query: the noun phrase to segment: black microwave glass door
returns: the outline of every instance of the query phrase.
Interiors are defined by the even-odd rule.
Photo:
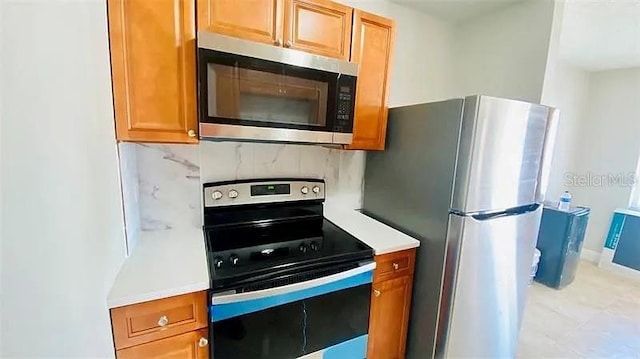
[[[298,358],[311,353],[323,351],[323,358],[364,359],[367,345],[371,291],[371,282],[323,294],[289,302],[286,294],[279,298],[271,298],[271,302],[286,302],[265,309],[237,315],[219,320],[215,320],[216,310],[212,308],[211,338],[213,343],[212,358],[219,359],[279,359]],[[247,306],[261,305],[260,301]]]
[[[335,118],[334,104],[336,100],[339,75],[332,73],[247,57],[204,49],[200,49],[199,68],[201,99],[201,114],[201,121],[218,123],[237,124],[266,127],[274,127],[324,131],[333,127],[330,119]]]

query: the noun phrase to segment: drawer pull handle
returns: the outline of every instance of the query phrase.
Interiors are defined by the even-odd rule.
[[[208,344],[208,339],[203,337],[200,338],[198,343],[199,347],[206,347]]]
[[[378,297],[380,296],[381,292],[378,290],[374,289],[374,291],[373,291],[375,296]]]
[[[192,138],[195,138],[196,136],[196,131],[192,129],[190,129],[189,131],[188,129],[187,135]]]
[[[393,265],[394,270],[398,270],[399,268],[399,264],[394,262]]]
[[[280,39],[276,39],[274,42],[274,45],[277,46],[281,46],[282,44],[281,40]]]
[[[158,321],[157,323],[160,327],[164,327],[165,326],[168,324],[168,320],[167,316],[161,316]]]
[[[290,40],[285,43],[285,47],[288,48],[292,47],[292,43]]]

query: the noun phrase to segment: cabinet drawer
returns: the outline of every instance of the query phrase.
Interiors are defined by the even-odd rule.
[[[414,270],[415,253],[415,249],[408,250],[397,252],[381,255],[375,257],[376,267],[374,274],[374,282],[390,279],[413,274]]]
[[[162,359],[173,359],[177,358],[184,359],[209,359],[209,354],[208,333],[207,329],[200,329],[202,330],[190,332],[172,337],[116,351],[116,359],[143,359],[147,358]]]
[[[111,309],[111,316],[115,347],[120,349],[188,332],[207,327],[208,323],[207,312],[207,299],[206,292],[202,291],[153,301]]]

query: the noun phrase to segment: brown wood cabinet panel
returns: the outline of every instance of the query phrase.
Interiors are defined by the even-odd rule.
[[[140,345],[116,351],[116,355],[118,359],[145,359],[149,358],[160,359],[209,359],[208,329],[201,329],[203,330],[194,331]]]
[[[403,276],[409,276],[413,274],[415,261],[415,249],[406,250],[382,255],[375,256],[376,268],[374,271],[374,283]]]
[[[117,139],[124,141],[139,141],[193,143],[197,142],[195,31],[195,2],[187,0],[107,0],[114,103]]]
[[[395,23],[391,20],[358,10],[354,11],[354,29],[351,61],[359,64],[355,104],[353,141],[348,149],[384,150],[386,133],[390,73],[395,35]]]
[[[372,298],[370,318],[368,352],[367,359],[402,359],[405,355],[406,341],[412,289],[412,276],[404,276],[397,278],[388,280],[374,284]]]
[[[111,309],[111,316],[115,347],[121,349],[169,337],[203,328],[207,328],[208,324],[207,311],[207,298],[206,291],[203,291],[152,301]]]
[[[406,341],[412,294],[412,288],[416,249],[412,249],[375,256],[376,266],[374,274],[370,315],[368,349],[367,359],[401,359],[405,357]]]
[[[350,54],[353,8],[325,0],[285,0],[284,23],[284,46],[320,55],[349,60]]]
[[[197,0],[198,30],[207,30],[221,34],[237,37],[249,40],[281,46],[282,42],[282,21],[283,0]]]

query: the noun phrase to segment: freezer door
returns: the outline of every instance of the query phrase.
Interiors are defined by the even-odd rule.
[[[514,358],[516,351],[517,339],[526,299],[534,252],[542,211],[542,206],[528,207],[529,212],[513,215],[504,215],[486,218],[478,216],[463,216],[451,215],[448,236],[448,249],[444,285],[441,306],[441,324],[443,336],[438,341],[438,356],[450,357],[501,358]]]
[[[453,209],[463,213],[473,213],[506,209],[539,202],[539,193],[544,173],[541,168],[550,108],[525,102],[482,96],[466,97],[460,138],[452,204]]]

